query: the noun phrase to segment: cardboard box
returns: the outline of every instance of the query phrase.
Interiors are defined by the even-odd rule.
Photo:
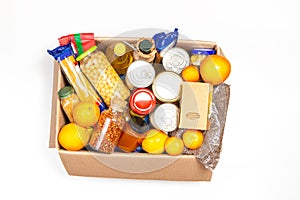
[[[54,66],[53,86],[52,105],[50,136],[49,147],[58,149],[58,152],[64,166],[69,175],[96,177],[127,178],[128,179],[146,179],[169,180],[192,181],[210,181],[212,176],[212,171],[206,168],[199,162],[195,156],[191,155],[170,156],[165,154],[159,155],[152,155],[144,153],[120,153],[106,154],[91,152],[85,150],[77,151],[67,151],[60,148],[57,140],[57,136],[61,128],[67,123],[66,119],[67,119],[61,108],[59,99],[57,94],[58,90],[64,86],[67,82],[60,69],[60,65],[55,61]],[[221,50],[216,43],[212,42],[181,40],[176,44],[179,47],[185,48],[188,52],[193,48],[197,47],[208,48],[212,48],[216,49],[218,54],[222,54]],[[103,49],[111,42],[115,40],[117,41],[124,40],[134,43],[139,38],[95,38],[98,42],[98,48]],[[223,129],[221,131],[223,134]]]

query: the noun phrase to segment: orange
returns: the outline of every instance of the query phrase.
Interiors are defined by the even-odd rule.
[[[79,125],[83,127],[88,127],[93,125],[96,124],[99,118],[100,114],[100,110],[98,106],[94,103],[92,102],[84,101],[78,103],[74,106],[73,113],[74,122]]]
[[[195,66],[187,66],[187,67],[183,69],[182,73],[182,77],[185,81],[190,82],[195,82],[199,81],[200,77],[198,68]]]
[[[193,150],[197,149],[202,145],[204,137],[201,131],[197,130],[187,130],[183,133],[182,137],[184,145],[188,148]]]
[[[159,130],[155,129],[150,129],[150,130],[146,132],[146,136],[142,143],[142,148],[147,152],[151,154],[160,154],[164,152],[164,144],[166,140],[169,137],[165,133]]]
[[[165,147],[166,152],[170,155],[174,156],[179,155],[183,152],[184,148],[184,144],[182,140],[180,138],[173,136],[168,138],[167,138],[164,145]]]
[[[230,74],[231,70],[231,65],[229,61],[223,56],[217,55],[211,55],[209,56],[208,56],[201,62],[200,67],[200,72],[201,76],[204,81],[205,82],[210,83],[214,85],[218,85],[222,83],[227,79]]]
[[[71,151],[77,151],[83,148],[88,142],[91,134],[91,130],[80,126],[74,123],[70,123],[63,126],[58,135],[58,141],[61,146],[65,149]]]

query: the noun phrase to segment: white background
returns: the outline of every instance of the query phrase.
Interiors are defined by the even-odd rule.
[[[160,0],[146,1],[69,1],[55,0],[47,1],[29,0],[25,1],[1,0],[0,12],[1,98],[0,108],[1,118],[1,163],[0,167],[1,199],[23,198],[46,199],[108,199],[112,197],[122,198],[156,199],[250,199],[299,199],[300,162],[299,149],[299,81],[299,52],[300,38],[299,21],[300,17],[298,1],[286,0],[253,0],[249,1],[223,0],[174,1],[166,2]],[[68,176],[61,163],[56,150],[48,148],[51,104],[53,60],[45,51],[57,46],[57,38],[71,33],[92,32],[99,36],[113,36],[123,32],[143,28],[157,28],[173,30],[176,26],[182,34],[194,39],[217,41],[232,64],[232,72],[228,81],[231,85],[231,96],[220,162],[214,172],[212,182],[178,182],[131,180],[77,177]]]

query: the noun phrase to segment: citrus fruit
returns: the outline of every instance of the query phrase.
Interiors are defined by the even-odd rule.
[[[61,146],[65,149],[71,151],[77,151],[81,149],[88,143],[91,133],[90,129],[85,128],[78,125],[74,123],[70,123],[63,126],[58,135],[58,141]]]
[[[164,144],[166,140],[168,137],[166,134],[159,130],[155,129],[150,129],[150,130],[146,132],[146,136],[142,143],[142,148],[147,152],[151,154],[160,154],[164,152]]]
[[[95,103],[91,102],[87,102],[83,101],[85,102],[80,102],[76,104],[73,110],[73,114],[74,122],[79,125],[83,127],[88,127],[93,125],[96,124],[99,118],[100,114],[100,110],[98,106]]]
[[[210,83],[214,85],[218,85],[222,83],[227,79],[230,74],[231,70],[231,65],[229,61],[223,56],[217,55],[211,55],[209,56],[208,56],[201,62],[200,67],[200,74],[204,82]]]
[[[184,145],[188,148],[193,150],[196,149],[197,149],[202,145],[204,137],[201,131],[197,130],[187,130],[183,133],[182,137]]]
[[[200,77],[198,68],[195,66],[187,66],[187,67],[183,69],[182,74],[182,78],[186,81],[191,82],[195,82],[199,81]]]
[[[175,155],[179,155],[183,152],[184,148],[184,144],[183,141],[179,138],[174,136],[167,138],[164,145],[165,147],[166,152],[170,155],[177,156]]]

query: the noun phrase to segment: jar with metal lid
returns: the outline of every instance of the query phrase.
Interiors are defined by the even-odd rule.
[[[155,71],[153,66],[149,63],[145,61],[139,60],[141,61],[135,61],[128,67],[126,75],[125,80],[127,87],[131,90],[133,90],[137,88],[145,88],[151,85],[155,77]]]
[[[150,121],[153,127],[154,127],[159,130],[161,130],[165,132],[170,132],[176,130],[178,126],[179,120],[179,108],[175,105],[171,103],[164,103],[160,105],[150,114]]]
[[[128,152],[132,152],[136,150],[141,144],[146,135],[147,134],[141,134],[137,132],[132,129],[129,123],[126,123],[122,134],[120,138],[117,146],[123,151]]]
[[[122,75],[126,73],[127,69],[129,66],[133,61],[133,51],[126,46],[123,42],[117,42],[108,46],[106,50],[105,54],[113,67],[119,75]]]
[[[180,74],[185,67],[189,66],[190,57],[187,51],[183,49],[178,47],[174,47],[166,51],[163,58],[162,62],[164,67],[166,71],[172,71],[178,74]]]
[[[129,102],[131,119],[130,119],[129,123],[130,123],[132,129],[139,133],[143,133],[150,129],[149,123],[149,119],[148,114],[152,112],[155,108],[156,104],[156,99],[153,93],[149,89],[143,88],[139,88],[141,89],[137,89],[131,94]]]
[[[201,62],[209,55],[211,55],[216,54],[216,50],[207,48],[196,48],[191,50],[191,55],[190,60],[192,65],[196,66],[200,66]]]
[[[152,86],[152,90],[156,98],[162,102],[173,102],[177,101],[180,97],[181,93],[181,85],[183,81],[183,80],[180,75],[174,72],[170,71],[166,71],[158,74],[154,80]]]
[[[119,97],[124,100],[130,96],[130,92],[119,76],[111,65],[104,53],[99,50],[98,51],[96,45],[86,51],[75,59],[80,62],[80,67],[81,69],[93,85],[97,91],[103,99],[106,105],[110,105],[112,97]]]
[[[73,122],[73,109],[76,104],[80,102],[80,101],[72,86],[65,86],[58,91],[58,95],[60,99],[61,105],[70,122]]]
[[[155,55],[157,51],[155,47],[155,44],[153,39],[152,38],[146,39],[147,38],[142,38],[138,40],[136,44],[136,49],[133,54],[134,58],[134,60],[143,60],[147,62],[152,63],[155,57]]]

